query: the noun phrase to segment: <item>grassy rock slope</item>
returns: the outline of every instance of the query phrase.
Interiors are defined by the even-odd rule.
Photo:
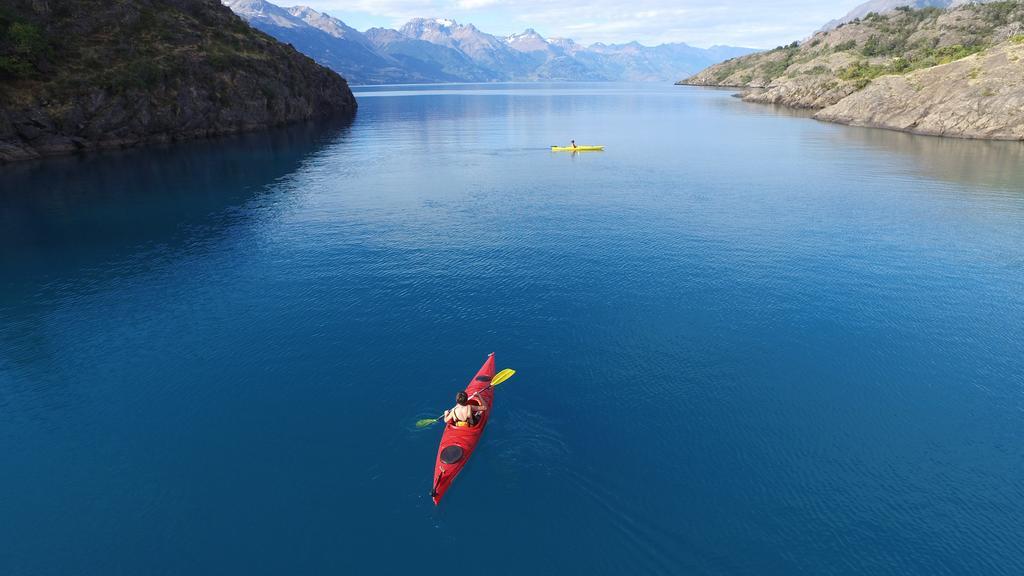
[[[1011,41],[972,56],[944,65],[921,70],[907,75],[889,75],[878,78],[864,89],[817,113],[816,118],[853,125],[883,127],[931,135],[1007,140],[1024,140],[1024,43]]]
[[[732,60],[711,67],[679,84],[743,87],[746,101],[781,104],[800,108],[823,109],[815,116],[824,120],[948,136],[997,139],[1024,139],[1024,124],[1021,120],[1023,62],[1021,51],[1024,40],[1024,4],[1017,0],[978,5],[973,3],[950,11],[900,9],[884,15],[872,14],[831,31],[817,33],[807,41]]]
[[[233,133],[317,117],[355,112],[356,102],[344,79],[291,48],[250,27],[217,0],[10,0],[0,7],[0,162],[83,150]]]

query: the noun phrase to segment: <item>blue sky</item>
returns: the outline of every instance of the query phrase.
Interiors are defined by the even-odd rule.
[[[683,42],[702,47],[721,44],[766,48],[804,38],[829,20],[841,16],[864,0],[724,0],[716,2],[707,0],[325,0],[270,0],[279,5],[305,4],[330,14],[361,30],[375,26],[396,27],[413,17],[446,17],[465,23],[473,23],[486,32],[504,35],[531,27],[545,36],[566,36],[587,44],[594,42],[624,42],[635,40],[648,44]]]

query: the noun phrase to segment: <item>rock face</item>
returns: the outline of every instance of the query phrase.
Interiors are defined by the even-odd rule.
[[[923,70],[904,76],[883,76],[862,90],[817,113],[815,117],[824,120],[862,126],[883,127],[930,135],[1003,140],[1024,140],[1024,43],[1007,42],[987,51],[952,63]]]
[[[330,115],[350,115],[356,110],[356,102],[344,79],[294,50],[251,28],[217,0],[10,0],[0,11],[0,162],[95,149],[233,133]]]
[[[949,11],[930,8],[920,10],[900,9],[885,15],[873,14],[827,32],[819,32],[808,40],[762,53],[729,60],[678,83],[690,85],[743,87],[743,100],[820,110],[816,117],[823,120],[895,129],[919,133],[971,138],[1024,139],[1020,109],[1023,95],[1021,77],[1024,72],[1021,49],[1024,44],[1024,4],[1018,1],[966,5]]]

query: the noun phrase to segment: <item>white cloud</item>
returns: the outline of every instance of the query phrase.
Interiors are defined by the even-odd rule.
[[[477,9],[501,4],[501,0],[459,0],[455,3],[457,7],[464,10]]]

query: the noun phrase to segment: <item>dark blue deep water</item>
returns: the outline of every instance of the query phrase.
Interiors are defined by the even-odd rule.
[[[0,167],[0,575],[549,574],[1021,574],[1024,563],[1024,144],[945,140],[824,124],[785,110],[743,103],[726,92],[672,87],[499,85],[362,91],[357,119],[220,140]],[[416,430],[413,422],[445,408],[490,352],[519,373],[497,391],[493,416],[479,449],[438,508],[428,498],[440,429]],[[608,145],[604,154],[552,154],[546,146],[569,141]]]

